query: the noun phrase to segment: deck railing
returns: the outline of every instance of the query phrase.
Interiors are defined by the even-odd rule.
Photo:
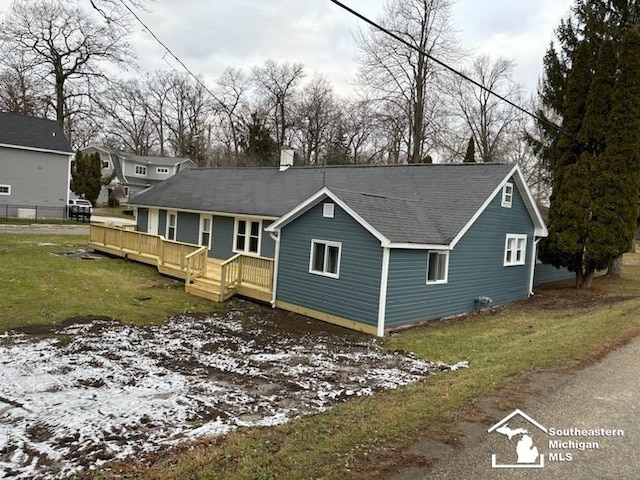
[[[273,286],[273,259],[238,254],[219,265],[221,266],[220,296],[221,300],[225,300],[232,295],[235,288],[244,285],[271,290]]]
[[[200,271],[206,270],[206,264],[207,248],[196,245],[168,240],[161,236],[114,227],[91,224],[90,231],[90,242],[108,247],[126,254],[136,254],[154,259],[158,266],[165,266],[179,270],[192,278]],[[188,271],[189,258],[192,258],[192,270]]]
[[[90,243],[97,247],[102,246],[109,252],[124,256],[132,256],[135,260],[154,264],[163,272],[185,279],[188,285],[196,278],[206,276],[208,260],[208,248],[201,246],[168,240],[161,236],[96,224],[92,224],[90,230]],[[273,277],[274,263],[273,259],[238,254],[220,264],[220,286],[219,297],[221,302],[232,296],[237,288],[243,286],[261,290],[271,291],[273,287]],[[214,271],[211,276],[216,277]]]
[[[194,277],[195,278],[206,275],[207,267],[208,249],[205,245],[197,250],[186,256],[187,267],[186,270],[187,275],[186,282],[188,285]]]

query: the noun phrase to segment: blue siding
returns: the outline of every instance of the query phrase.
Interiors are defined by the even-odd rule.
[[[200,215],[195,213],[177,212],[177,227],[176,240],[180,242],[195,244],[199,244]]]
[[[231,217],[215,216],[213,222],[213,228],[212,247],[209,253],[210,257],[218,259],[225,260],[233,256],[233,252],[234,218]]]
[[[165,237],[166,233],[167,211],[163,209],[159,210],[158,231],[158,235]]]
[[[534,227],[521,195],[515,187],[512,208],[502,208],[500,191],[481,215],[449,254],[448,284],[426,285],[427,251],[392,249],[390,259],[385,327],[393,327],[473,311],[475,298],[488,295],[493,301],[493,305],[503,304],[528,297],[529,291],[531,255]],[[527,234],[526,263],[521,266],[503,267],[506,233],[517,234]]]
[[[262,231],[261,248],[261,256],[268,258],[275,258],[275,243],[269,234],[269,233],[264,231],[264,229],[274,222],[266,220],[262,222],[263,233]]]
[[[322,202],[297,219],[285,226],[281,229],[280,254],[278,270],[277,296],[278,300],[371,325],[377,325],[381,268],[382,264],[382,248],[379,241],[336,205],[334,218],[323,218]],[[311,239],[341,242],[340,278],[336,279],[309,273]]]
[[[140,232],[147,232],[148,228],[149,211],[148,208],[137,208],[137,215],[136,230]]]
[[[575,274],[569,271],[565,268],[557,268],[552,265],[543,263],[540,263],[535,265],[534,286],[560,281],[567,280],[575,278]]]

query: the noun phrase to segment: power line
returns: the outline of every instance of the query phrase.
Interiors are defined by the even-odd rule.
[[[546,123],[559,132],[569,137],[580,144],[585,144],[568,132],[564,131],[562,127],[547,119],[533,113],[487,87],[460,71],[441,61],[425,51],[407,41],[398,35],[394,33],[348,6],[337,0],[329,0],[329,1],[389,36],[411,49],[416,51],[447,70],[462,78],[513,107],[519,111],[536,120]]]
[[[200,86],[219,104],[224,108],[226,108],[224,104],[202,81],[189,69],[183,61],[170,50],[168,46],[159,39],[155,34],[140,18],[125,2],[124,0],[120,0],[120,2],[138,22],[153,38],[156,42],[162,46],[167,53],[173,57],[196,82]]]

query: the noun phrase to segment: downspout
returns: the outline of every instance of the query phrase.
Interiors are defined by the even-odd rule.
[[[386,306],[388,280],[390,257],[390,247],[383,247],[383,252],[380,287],[379,298],[379,304],[377,330],[376,335],[379,337],[383,337],[385,328]]]
[[[534,295],[533,288],[534,281],[535,269],[537,262],[537,247],[538,243],[543,239],[539,238],[534,241],[532,248],[532,254],[530,278],[529,289],[529,296]]]
[[[273,288],[271,304],[274,309],[276,307],[277,295],[278,267],[279,263],[280,245],[280,233],[278,230],[278,233],[274,232],[269,232],[270,237],[275,241],[275,247],[273,279]]]

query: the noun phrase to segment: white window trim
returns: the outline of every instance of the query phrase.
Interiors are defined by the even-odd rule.
[[[145,177],[146,176],[148,171],[147,166],[141,165],[135,165],[134,168],[134,176],[143,177]],[[140,169],[144,169],[144,173],[138,173],[138,169],[140,168]]]
[[[213,232],[213,215],[206,215],[202,214],[200,217],[199,240],[201,246],[206,246],[211,249],[212,238]],[[208,245],[202,245],[202,236],[204,232],[204,223],[205,219],[209,219],[209,238]]]
[[[342,246],[342,242],[329,241],[317,239],[312,239],[309,257],[309,273],[312,274],[331,278],[338,279],[340,274],[341,260]],[[322,244],[326,247],[338,247],[338,258],[336,268],[336,273],[332,273],[324,271],[318,271],[313,269],[313,265],[315,246],[317,244]],[[328,257],[325,253],[325,269]]]
[[[169,174],[170,172],[169,168],[167,167],[157,167],[156,169],[156,173],[159,174]]]
[[[245,217],[236,217],[234,223],[233,252],[248,255],[259,256],[261,255],[262,237],[263,230],[262,219],[257,218]],[[253,252],[249,251],[250,239],[250,222],[256,222],[259,224],[258,235],[258,252]],[[248,223],[248,228],[245,234],[245,246],[244,250],[237,249],[237,245],[238,227],[240,221],[244,221]],[[249,234],[247,237],[247,233]]]
[[[102,160],[102,168],[103,170],[107,169],[111,169],[111,164],[109,160]]]
[[[508,182],[503,186],[502,193],[502,197],[501,206],[507,208],[511,208],[512,206],[514,191],[514,183]],[[511,190],[508,194],[507,190]]]
[[[526,265],[527,243],[527,235],[517,234],[507,234],[505,239],[504,262],[504,267],[510,266]],[[512,257],[511,261],[508,261],[507,258],[509,250],[509,244],[510,240],[515,240],[515,248],[512,252]],[[518,241],[522,239],[522,253],[520,261],[514,259],[518,250]]]
[[[439,284],[444,284],[448,283],[449,256],[449,251],[428,251],[427,256],[426,280],[426,284],[430,285]],[[429,267],[430,257],[432,253],[440,255],[445,255],[445,267],[444,278],[440,280],[431,281],[427,278],[429,278]]]
[[[4,192],[0,191],[0,195],[9,196],[11,195],[11,185],[2,184],[0,187],[8,189],[7,190],[7,192]]]
[[[178,215],[177,211],[167,211],[166,218],[165,239],[173,241],[177,241],[178,221]],[[175,215],[175,227],[174,238],[171,239],[169,235],[170,221],[170,217],[171,215]]]
[[[335,214],[335,203],[327,202],[323,204],[323,218],[334,218]]]

